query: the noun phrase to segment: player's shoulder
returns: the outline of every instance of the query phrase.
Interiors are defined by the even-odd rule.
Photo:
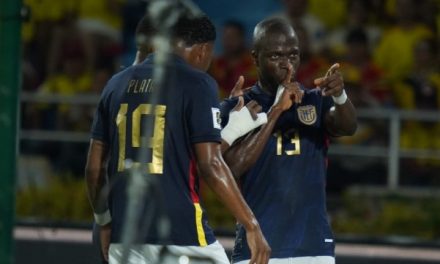
[[[304,90],[304,95],[311,96],[321,96],[321,93],[319,88],[307,88],[303,86],[302,85],[303,92]]]
[[[209,94],[218,97],[218,88],[217,83],[210,75],[205,72],[195,69],[191,67],[184,67],[181,71],[178,78],[179,85],[185,94],[197,94],[201,96]]]
[[[132,72],[133,70],[133,66],[130,66],[126,68],[117,73],[114,74],[108,81],[105,87],[104,86],[103,94],[106,94],[111,93],[121,85],[128,77]]]
[[[303,100],[314,102],[314,101],[318,101],[322,99],[322,94],[320,89],[318,88],[307,88],[303,86],[301,86],[301,87],[304,92]]]
[[[216,88],[216,81],[207,73],[200,70],[194,68],[188,65],[185,65],[182,69],[182,78],[186,80],[188,84],[188,88],[191,88],[195,86],[192,84],[206,85],[213,86],[211,87]]]
[[[332,98],[329,96],[323,96],[322,93],[321,89],[317,88],[312,88],[314,89],[304,89],[304,94],[301,105],[299,108],[303,110],[308,108],[307,107],[313,106],[321,112],[325,112],[329,111],[334,104]]]

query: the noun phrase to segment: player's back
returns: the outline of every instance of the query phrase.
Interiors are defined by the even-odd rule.
[[[149,174],[156,183],[153,196],[145,198],[140,209],[142,216],[138,226],[144,228],[147,214],[153,215],[152,224],[139,235],[138,242],[152,244],[165,243],[177,245],[206,245],[215,241],[212,231],[209,227],[199,203],[198,189],[199,185],[192,145],[203,142],[220,142],[220,127],[216,125],[213,115],[218,107],[215,82],[205,73],[195,70],[176,55],[172,55],[170,61],[161,91],[152,81],[154,54],[140,65],[129,67],[110,80],[103,93],[98,110],[103,118],[95,122],[93,136],[109,144],[111,156],[108,165],[109,178],[116,181],[110,192],[110,208],[112,216],[112,243],[120,243],[122,227],[124,223],[126,202],[126,190],[128,171],[127,166],[140,166],[145,174]],[[160,223],[159,216],[163,212],[170,222],[170,234],[163,239],[158,233]],[[106,131],[101,131],[95,127],[104,127]]]

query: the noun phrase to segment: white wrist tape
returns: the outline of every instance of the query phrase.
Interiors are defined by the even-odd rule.
[[[346,93],[345,90],[343,90],[341,95],[337,97],[332,96],[333,100],[335,104],[340,105],[344,104],[347,100],[348,98]]]
[[[105,212],[100,214],[94,213],[94,218],[96,223],[101,226],[105,225],[111,222],[111,218],[110,211],[107,209]]]
[[[247,107],[244,107],[238,111],[234,111],[230,112],[229,117],[229,121],[227,125],[222,129],[221,134],[222,139],[228,143],[229,145],[233,144],[235,140],[244,135],[263,124],[267,123],[267,117],[266,113],[257,113],[257,119],[254,121],[250,112]]]

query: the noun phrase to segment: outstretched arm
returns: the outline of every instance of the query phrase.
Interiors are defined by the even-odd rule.
[[[256,219],[252,212],[244,200],[232,175],[222,156],[220,144],[216,143],[197,143],[194,146],[198,168],[201,175],[209,186],[236,218],[238,222],[242,224],[246,230],[248,244],[251,251],[252,257],[251,263],[267,263],[270,255],[270,249],[263,235]]]

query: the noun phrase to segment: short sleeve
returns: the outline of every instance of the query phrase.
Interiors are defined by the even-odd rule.
[[[106,108],[107,97],[104,89],[104,91],[101,96],[97,109],[96,109],[93,121],[91,134],[91,138],[97,140],[99,140],[105,143],[109,143],[109,130],[110,132],[109,123],[109,114],[107,106]]]
[[[191,143],[212,142],[221,142],[221,137],[220,133],[221,129],[220,111],[217,93],[217,85],[215,81],[208,76],[204,76],[195,82],[197,83],[187,89],[186,98],[187,96],[186,111],[185,115]]]
[[[319,95],[322,97],[321,114],[321,121],[322,127],[326,127],[326,123],[325,119],[327,114],[331,109],[333,106],[334,108],[334,102],[331,96],[325,96]],[[327,129],[326,130],[327,132]]]
[[[237,98],[232,98],[234,99],[225,99],[225,100],[221,102],[220,106],[221,118],[221,122],[222,128],[226,126],[228,122],[229,116],[230,111],[234,108],[237,103]]]
[[[333,100],[331,96],[323,96],[321,112],[322,116],[324,117],[326,113],[330,111],[330,110],[334,105],[334,104]]]

